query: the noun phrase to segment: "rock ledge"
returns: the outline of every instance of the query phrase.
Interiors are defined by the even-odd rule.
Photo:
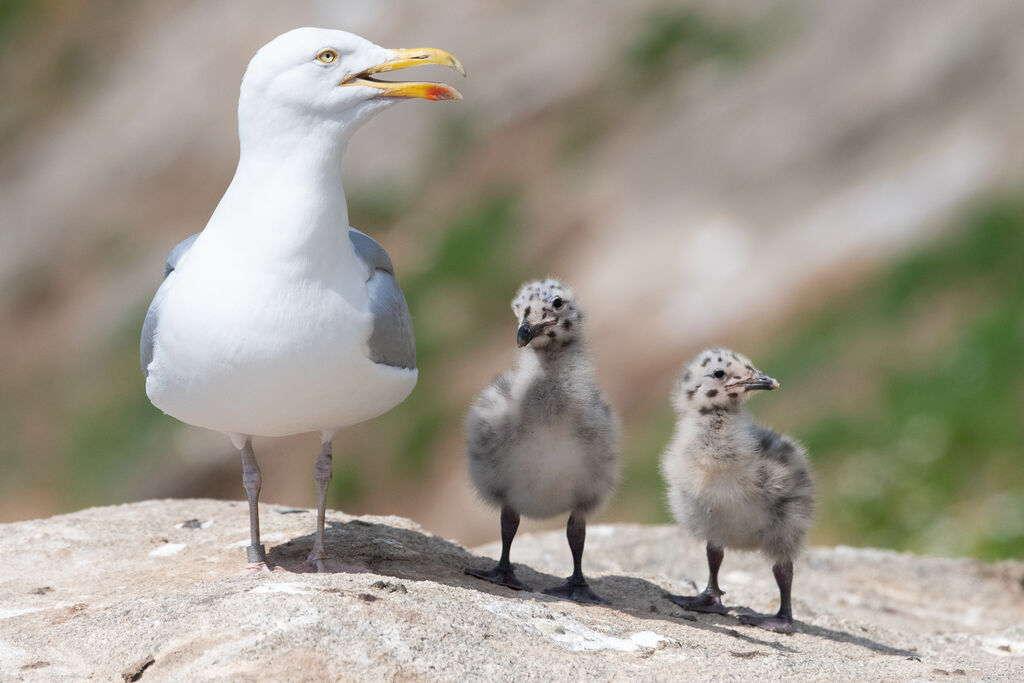
[[[466,564],[485,566],[496,553],[496,545],[470,550],[429,534],[407,519],[329,514],[328,550],[369,568],[372,573],[323,575],[286,573],[237,576],[248,540],[245,503],[204,500],[167,500],[91,509],[52,518],[0,525],[0,680],[297,680],[350,679],[512,680],[564,678],[594,680],[765,679],[832,680],[1024,680],[1024,563],[928,558],[871,549],[816,548],[797,565],[794,604],[800,634],[780,636],[740,625],[734,616],[692,615],[663,598],[664,591],[687,592],[704,579],[703,550],[673,528],[607,524],[589,529],[586,563],[595,590],[614,603],[609,607],[579,606],[536,593],[518,593],[465,576]],[[756,556],[727,553],[721,579],[734,612],[775,609],[777,597],[767,563]],[[311,547],[312,512],[267,505],[261,511],[270,560],[287,568],[298,566]],[[539,589],[557,583],[571,568],[563,535],[547,533],[518,537],[513,553],[522,579]]]

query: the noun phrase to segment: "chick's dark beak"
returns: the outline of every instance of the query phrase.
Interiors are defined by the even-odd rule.
[[[517,337],[517,346],[521,348],[527,345],[535,337],[537,333],[529,323],[525,322],[518,328]]]
[[[773,390],[779,388],[780,383],[775,379],[762,373],[756,377],[744,383],[744,387],[746,391],[763,390]]]
[[[529,323],[529,321],[524,319],[517,332],[517,345],[520,349],[528,344],[547,329],[558,322],[557,320],[549,320],[534,324]]]

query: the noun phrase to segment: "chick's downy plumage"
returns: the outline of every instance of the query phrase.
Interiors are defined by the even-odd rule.
[[[514,368],[499,377],[474,402],[467,417],[467,448],[470,476],[483,500],[502,509],[503,557],[494,571],[467,570],[473,575],[516,588],[525,589],[508,562],[508,552],[520,515],[542,519],[569,512],[567,533],[574,560],[574,573],[565,585],[547,592],[581,601],[600,601],[587,587],[580,568],[586,520],[606,502],[618,482],[618,422],[599,390],[584,344],[584,316],[571,290],[554,279],[525,283],[511,304],[519,325],[516,338],[521,351]]]
[[[707,541],[710,578],[707,589],[696,597],[673,597],[682,606],[700,611],[723,612],[716,575],[726,547],[761,552],[775,563],[774,570],[783,598],[779,613],[773,617],[744,617],[744,621],[776,631],[792,631],[789,589],[792,577],[792,560],[798,555],[813,517],[813,485],[804,449],[796,441],[755,423],[742,405],[753,393],[778,388],[778,382],[757,370],[748,358],[728,349],[715,348],[703,351],[683,369],[672,398],[678,417],[674,435],[662,457],[661,468],[668,487],[668,502],[675,518],[696,537]]]

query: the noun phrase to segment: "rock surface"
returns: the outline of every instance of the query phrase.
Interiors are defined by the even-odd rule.
[[[721,578],[733,616],[692,615],[664,598],[664,591],[689,592],[705,578],[702,548],[670,527],[603,525],[590,528],[585,565],[596,591],[611,601],[611,606],[579,606],[536,593],[518,593],[465,576],[465,565],[487,566],[497,546],[469,550],[429,534],[407,519],[329,514],[328,550],[369,569],[369,573],[317,575],[285,572],[239,575],[248,541],[246,504],[207,500],[167,500],[91,509],[59,517],[0,525],[0,680],[409,680],[510,680],[565,678],[576,680],[780,679],[813,680],[1024,680],[1024,562],[986,564],[972,560],[927,558],[870,549],[816,548],[797,564],[794,607],[800,633],[784,637],[740,625],[734,615],[747,607],[765,612],[778,606],[768,564],[754,555],[727,554]],[[262,508],[263,530],[271,561],[287,569],[299,566],[310,549],[313,513],[267,505]],[[561,533],[522,535],[513,547],[521,578],[539,589],[553,585],[570,571],[569,554]]]

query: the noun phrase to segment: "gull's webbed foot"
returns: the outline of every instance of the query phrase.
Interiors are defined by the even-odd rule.
[[[726,610],[721,601],[720,595],[706,591],[694,596],[684,596],[680,595],[666,594],[667,598],[674,603],[687,610],[705,613],[721,614],[725,614]]]
[[[516,590],[527,591],[532,591],[531,587],[525,584],[517,578],[511,565],[506,568],[499,565],[490,570],[484,570],[472,568],[465,568],[465,573],[480,579]]]
[[[237,575],[242,576],[257,574],[269,574],[275,571],[284,571],[277,567],[272,567],[268,564],[264,545],[250,545],[246,549],[248,563],[244,569],[240,571]]]
[[[778,614],[772,615],[743,614],[738,617],[741,624],[753,626],[777,633],[790,634],[795,633],[795,627],[792,617]]]
[[[262,544],[258,545],[251,545],[246,548],[247,559],[250,564],[261,564],[266,565],[267,559],[266,554],[265,545]]]
[[[554,587],[541,591],[545,594],[585,604],[609,604],[609,602],[592,591],[585,580],[575,581],[570,577],[565,583],[559,586]]]

